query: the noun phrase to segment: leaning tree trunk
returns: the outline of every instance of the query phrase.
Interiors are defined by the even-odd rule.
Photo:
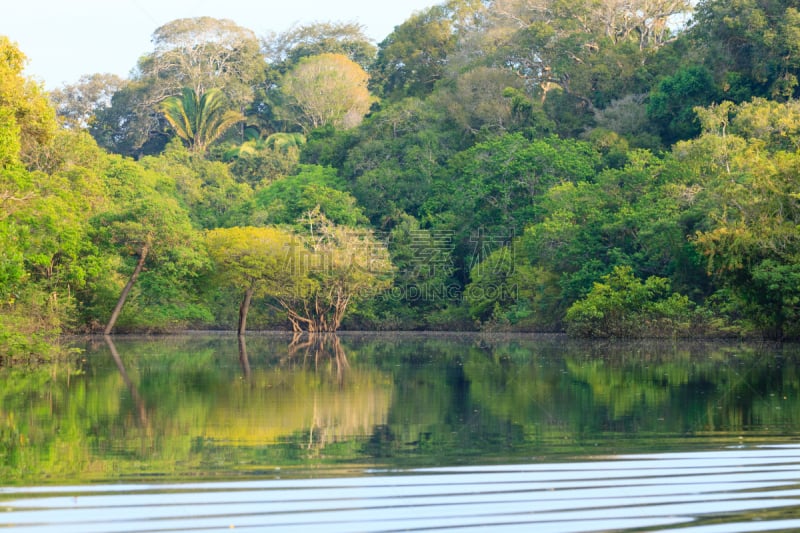
[[[238,330],[238,335],[242,336],[245,334],[247,317],[248,313],[254,290],[252,286],[246,290],[244,298],[240,305],[239,313]]]
[[[110,335],[113,328],[121,312],[130,291],[144,266],[149,250],[149,245],[145,243],[140,251],[140,256],[135,269],[121,293],[118,301],[114,309],[107,325],[104,331],[104,335]]]

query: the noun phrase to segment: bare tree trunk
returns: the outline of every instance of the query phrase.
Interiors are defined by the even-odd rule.
[[[130,291],[144,266],[149,250],[149,244],[144,244],[140,252],[140,256],[135,269],[121,293],[118,301],[114,309],[107,325],[104,331],[104,335],[110,335],[113,328],[121,312]]]
[[[254,289],[251,285],[246,291],[242,302],[240,306],[239,313],[238,331],[238,335],[241,336],[245,335],[247,316],[249,309]]]

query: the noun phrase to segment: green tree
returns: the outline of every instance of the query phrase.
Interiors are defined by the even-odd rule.
[[[266,64],[261,54],[258,40],[252,31],[241,27],[229,20],[199,17],[175,20],[156,29],[152,37],[154,48],[152,52],[141,57],[130,79],[112,98],[110,107],[99,110],[91,130],[100,145],[111,151],[131,156],[149,155],[161,151],[169,138],[165,135],[167,124],[159,109],[160,104],[166,97],[181,96],[183,88],[190,88],[199,97],[211,89],[221,89],[232,108],[242,113],[254,102],[256,90],[264,80]]]
[[[378,294],[391,283],[391,266],[385,246],[378,242],[367,230],[335,225],[326,219],[317,209],[304,216],[305,231],[294,232],[274,227],[217,229],[206,233],[209,251],[225,284],[230,285],[244,292],[239,308],[238,335],[245,334],[247,316],[253,297],[261,295],[284,311],[294,331],[331,332],[338,330],[348,309]]]
[[[717,94],[716,86],[710,72],[702,66],[691,66],[680,70],[673,75],[662,80],[651,93],[647,107],[647,116],[657,125],[665,145],[669,146],[680,140],[690,139],[700,133],[700,125],[694,111],[694,107],[707,105],[715,101]]]
[[[453,241],[453,263],[456,269],[456,277],[466,284],[469,271],[495,249],[510,243],[514,236],[521,235],[525,227],[534,222],[541,211],[538,204],[550,187],[557,184],[587,181],[593,178],[601,165],[600,154],[588,143],[551,137],[530,141],[520,134],[507,134],[476,145],[451,157],[448,166],[448,183],[439,185],[424,206],[424,210],[432,213],[446,209],[448,220],[435,229],[449,231]]]
[[[649,78],[647,66],[657,51],[673,37],[670,21],[676,16],[690,12],[690,1],[672,0],[623,2],[614,0],[575,2],[520,0],[495,0],[488,5],[471,46],[484,49],[496,64],[510,67],[527,80],[544,102],[552,98],[552,104],[545,107],[556,120],[576,120],[585,124],[591,121],[591,112],[626,94],[642,93],[647,87],[641,83]]]
[[[567,310],[565,319],[569,333],[584,337],[617,337],[664,336],[686,335],[699,326],[692,303],[684,296],[672,292],[668,279],[652,276],[643,281],[635,277],[631,268],[617,266],[611,273],[603,277],[601,282],[596,282],[586,297],[576,302]]]
[[[151,98],[148,93],[151,89],[151,81],[135,78],[126,81],[112,96],[110,107],[95,108],[95,119],[90,123],[89,131],[99,145],[108,151],[127,156],[136,157],[146,154],[158,153],[170,139],[167,134],[168,124],[162,113],[157,110],[159,99]]]
[[[504,229],[509,233],[520,234],[525,225],[534,220],[537,200],[553,185],[567,182],[590,181],[600,168],[601,160],[596,150],[588,143],[552,137],[530,141],[520,134],[508,134],[476,145],[450,158],[451,187],[448,192],[451,197],[446,200],[456,214],[458,227],[474,230],[481,229],[489,233],[500,233]]]
[[[237,332],[241,336],[245,334],[248,314],[254,294],[280,294],[293,284],[291,256],[292,247],[296,242],[296,238],[291,232],[275,227],[235,227],[213,230],[206,233],[206,243],[210,256],[214,262],[217,274],[224,284],[244,292],[239,308]]]
[[[717,300],[724,312],[740,324],[746,332],[754,330],[773,337],[796,336],[800,331],[793,302],[796,297],[793,268],[800,255],[800,241],[797,229],[800,222],[800,206],[796,191],[796,178],[798,166],[797,146],[800,139],[800,106],[794,101],[785,104],[757,99],[736,106],[728,102],[697,111],[703,126],[703,134],[695,140],[677,144],[674,150],[694,176],[699,186],[695,200],[702,210],[702,216],[691,241],[706,258],[707,269],[720,289]]]
[[[388,230],[402,211],[422,220],[425,215],[419,210],[431,196],[449,157],[467,144],[462,132],[451,127],[444,110],[436,101],[407,98],[371,114],[362,126],[351,135],[341,135],[332,139],[322,138],[324,142],[333,142],[337,153],[331,153],[326,159],[316,159],[317,164],[336,166],[374,225]],[[304,154],[317,150],[315,140],[311,138]]]
[[[454,127],[461,129],[466,134],[480,138],[516,130],[527,125],[527,121],[533,113],[533,109],[528,113],[520,114],[514,96],[520,94],[524,89],[524,82],[517,76],[506,69],[477,66],[466,72],[461,73],[450,83],[441,85],[430,97],[431,102],[441,106],[446,112],[449,119],[454,122]]]
[[[265,64],[261,54],[259,41],[253,32],[236,24],[231,20],[206,17],[176,19],[155,29],[151,40],[154,46],[153,52],[142,57],[138,63],[136,77],[149,85],[149,100],[156,103],[167,96],[179,94],[185,86],[200,95],[213,88],[222,89],[235,108],[242,109],[253,101],[254,87],[263,80]]]
[[[0,351],[29,360],[44,358],[53,352],[59,335],[77,325],[79,299],[92,276],[97,273],[101,264],[88,236],[88,219],[105,205],[106,198],[101,169],[105,157],[85,135],[57,130],[54,112],[39,85],[23,76],[24,55],[5,38],[0,38],[0,251]]]
[[[371,68],[371,88],[380,96],[395,100],[410,96],[422,98],[432,91],[436,82],[444,77],[448,55],[455,50],[457,39],[450,10],[444,5],[431,7],[414,15],[397,27],[379,46],[377,57]]]
[[[336,224],[354,227],[365,224],[367,220],[351,194],[345,191],[343,182],[337,175],[335,169],[313,165],[300,165],[296,174],[275,181],[257,192],[255,196],[254,209],[251,218],[262,224],[294,224],[307,212],[317,209],[330,221]]]
[[[62,125],[67,128],[74,129],[86,129],[92,124],[98,111],[110,107],[113,95],[125,85],[125,81],[114,74],[93,74],[91,75],[83,75],[75,84],[68,84],[58,89],[51,91],[49,96],[55,108]]]
[[[692,42],[701,52],[701,59],[709,70],[715,73],[715,78],[724,92],[724,98],[737,102],[746,101],[753,97],[766,97],[783,101],[800,96],[798,81],[800,74],[800,36],[797,29],[800,25],[800,13],[796,4],[789,0],[770,1],[760,0],[743,0],[737,1],[708,0],[698,3],[691,32]]]
[[[262,50],[269,64],[283,71],[296,64],[303,58],[327,53],[344,55],[367,70],[375,58],[376,48],[364,32],[365,26],[352,22],[316,22],[310,24],[295,26],[283,32],[270,34],[262,39]]]
[[[239,180],[247,183],[254,187],[263,186],[296,172],[300,157],[300,151],[306,143],[306,137],[299,133],[279,133],[272,134],[265,138],[252,139],[225,151],[222,155],[222,160],[230,164],[231,173],[236,176]]]
[[[460,287],[454,278],[455,266],[452,254],[454,243],[450,232],[425,227],[412,215],[400,213],[388,235],[388,245],[392,263],[396,269],[391,292],[387,296],[374,301],[370,310],[385,328],[438,329],[445,327],[472,328],[468,320],[466,324],[458,322],[458,317],[447,316],[454,302],[458,300]]]
[[[233,224],[242,211],[252,203],[253,191],[249,183],[244,183],[234,175],[231,168],[223,162],[208,160],[204,154],[188,150],[176,137],[160,155],[143,157],[140,162],[144,168],[169,176],[174,180],[177,197],[186,209],[195,227],[209,229]]]
[[[193,228],[187,213],[171,195],[158,190],[162,188],[171,191],[175,184],[155,173],[145,171],[134,162],[120,161],[110,167],[108,176],[112,188],[113,208],[94,217],[92,221],[96,240],[99,245],[117,250],[120,256],[134,261],[128,277],[127,281],[121,289],[115,305],[105,325],[104,334],[111,333],[137,280],[148,264],[154,270],[147,283],[155,284],[155,290],[164,289],[164,296],[174,294],[174,287],[183,283],[183,279],[198,276],[206,267],[205,252],[199,244],[197,232]],[[194,309],[186,309],[191,314]],[[171,324],[161,324],[167,327]]]
[[[224,95],[220,89],[212,88],[200,95],[190,88],[183,88],[182,97],[169,97],[161,102],[160,109],[166,119],[173,128],[178,136],[186,142],[192,151],[204,153],[208,146],[221,136],[234,124],[243,120],[243,114],[230,109]]]
[[[594,283],[618,266],[633,267],[635,275],[645,279],[652,276],[666,278],[680,292],[700,302],[711,292],[701,256],[688,240],[695,230],[698,216],[693,199],[697,192],[685,170],[675,160],[658,158],[644,151],[627,152],[628,163],[622,168],[607,169],[585,180],[564,182],[551,185],[538,199],[537,212],[521,234],[508,245],[510,249],[497,251],[499,257],[483,256],[473,266],[467,291],[477,295],[467,301],[476,317],[482,320],[502,320],[531,329],[561,329],[567,308],[587,295]],[[511,257],[514,261],[510,267],[505,265]]]
[[[39,147],[45,145],[51,140],[56,128],[55,113],[39,83],[24,76],[23,72],[27,59],[23,52],[5,36],[0,36],[0,124],[6,131],[5,135],[16,137],[16,141],[9,145],[7,140],[0,144],[5,150],[0,149],[0,164],[5,158],[3,152],[8,150],[7,146],[13,146],[12,150],[20,150],[16,155],[24,164],[30,164],[29,159]]]

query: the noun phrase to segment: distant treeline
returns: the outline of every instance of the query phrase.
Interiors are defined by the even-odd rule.
[[[376,46],[356,23],[316,23],[261,37],[225,19],[178,19],[155,30],[152,50],[142,56],[128,79],[94,73],[50,93],[24,75],[25,55],[5,37],[0,42],[0,360],[46,357],[63,332],[166,331],[189,328],[379,329],[566,331],[579,336],[756,336],[782,339],[800,337],[800,103],[800,12],[790,1],[670,1],[453,0],[412,15]]]

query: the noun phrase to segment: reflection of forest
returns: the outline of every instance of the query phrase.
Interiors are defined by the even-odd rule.
[[[517,420],[524,426],[541,428],[548,425],[567,428],[571,439],[595,439],[602,432],[613,432],[619,436],[656,435],[686,436],[713,432],[770,431],[787,435],[800,430],[800,412],[795,409],[800,395],[798,376],[798,355],[795,347],[745,346],[725,344],[640,342],[589,343],[575,342],[541,348],[539,357],[529,357],[523,343],[503,342],[492,345],[493,361],[505,364],[486,364],[475,358],[468,371],[470,376],[480,376],[475,394],[499,416]]]
[[[198,337],[120,338],[93,346],[69,367],[57,365],[30,370],[0,369],[0,475],[5,479],[113,479],[133,475],[192,475],[293,466],[311,466],[314,461],[414,464],[445,464],[466,461],[511,460],[553,453],[591,453],[619,451],[619,438],[627,441],[625,452],[673,445],[680,440],[704,435],[710,440],[693,440],[692,445],[738,442],[738,437],[784,439],[800,431],[800,359],[792,347],[643,343],[594,344],[545,339],[444,335],[326,335],[316,336],[248,336],[246,343],[226,335]]]

